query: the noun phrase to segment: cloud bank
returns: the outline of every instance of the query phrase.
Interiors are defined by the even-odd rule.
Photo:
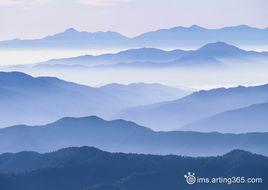
[[[123,3],[129,2],[129,0],[73,0],[73,3],[77,3],[86,5],[97,6],[104,6],[117,5]],[[45,4],[49,2],[51,2],[51,0],[0,0],[0,6],[6,6],[23,5],[41,5]]]
[[[79,0],[78,2],[82,4],[97,6],[102,6],[117,5],[123,3],[125,3],[129,1],[130,0]]]
[[[0,6],[6,6],[21,5],[40,5],[50,2],[50,0],[1,0],[0,2]]]

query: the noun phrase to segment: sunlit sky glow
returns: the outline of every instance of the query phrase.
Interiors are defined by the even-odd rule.
[[[262,28],[268,27],[268,0],[0,0],[0,40],[19,38],[37,38],[63,31],[68,28],[73,27],[81,31],[107,31],[109,30],[116,31],[128,36],[134,36],[144,32],[164,28],[168,28],[176,26],[190,26],[194,24],[210,28],[217,28],[226,26],[246,24],[252,26]]]

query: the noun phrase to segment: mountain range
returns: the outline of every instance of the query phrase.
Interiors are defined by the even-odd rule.
[[[145,62],[154,62],[158,63],[172,61],[181,57],[192,51],[188,51],[180,50],[166,51],[162,50],[153,48],[140,48],[138,49],[131,49],[123,51],[118,52],[120,53],[110,54],[104,54],[95,56],[91,55],[87,55],[70,58],[58,59],[49,60],[49,61],[42,63],[39,64],[39,66],[51,65],[72,66],[76,65],[85,66],[89,66],[110,65],[122,63]]]
[[[145,127],[140,126],[132,122],[120,120],[107,121],[92,115],[91,117],[75,118],[64,118],[49,124],[41,126],[31,126],[21,125],[0,129],[0,153],[9,152],[17,152],[25,150],[43,152],[53,151],[61,148],[77,146],[93,146],[111,152],[139,153],[152,154],[170,154],[194,156],[203,156],[222,155],[234,149],[241,149],[264,155],[268,155],[267,145],[268,143],[268,133],[229,134],[213,133],[186,132],[182,131],[156,132]]]
[[[203,91],[195,92],[185,97],[174,101],[170,101],[149,105],[135,107],[127,109],[115,116],[115,118],[119,118],[133,121],[141,125],[149,127],[156,130],[184,130],[213,131],[233,133],[258,132],[268,131],[268,127],[265,127],[267,119],[265,115],[268,112],[266,104],[268,101],[268,85],[266,85],[247,87],[242,86],[230,88],[221,88]],[[253,105],[255,104],[264,104],[262,105]]]
[[[57,78],[47,77],[35,77],[19,72],[0,72],[0,100],[2,109],[0,111],[0,126],[5,127],[19,124],[38,125],[47,124],[64,117],[81,117],[95,115],[108,119],[123,119],[131,121],[155,130],[180,130],[206,132],[236,133],[257,132],[268,132],[266,125],[267,118],[266,118],[268,98],[268,89],[267,85],[247,87],[242,86],[230,88],[221,88],[191,93],[187,90],[183,90],[158,84],[151,84],[139,83],[126,85],[118,84],[110,84],[96,88],[77,84],[64,81]]]
[[[143,68],[174,67],[199,67],[203,68],[210,67],[218,67],[222,68],[222,67],[237,65],[242,63],[243,65],[248,64],[252,65],[256,63],[261,62],[261,60],[268,60],[268,52],[247,51],[226,43],[224,42],[217,42],[215,43],[209,43],[196,50],[187,50],[189,51],[180,50],[166,51],[158,49],[150,48],[131,49],[112,54],[104,54],[96,56],[88,55],[81,56],[61,59],[55,59],[47,61],[42,63],[38,63],[35,67],[41,68],[50,67],[72,67],[76,66],[110,68],[135,68],[139,67]]]
[[[143,190],[153,189],[158,190],[169,189],[171,190],[180,189],[189,190],[196,189],[208,190],[212,189],[223,190],[227,189],[234,190],[250,190],[254,189],[263,190],[268,188],[267,180],[268,158],[263,156],[239,150],[235,150],[222,156],[214,157],[200,157],[196,158],[176,156],[162,156],[131,154],[111,153],[88,147],[82,147],[78,148],[68,148],[57,151],[44,154],[40,154],[35,152],[22,152],[14,154],[4,154],[0,155],[0,180],[1,188],[7,190],[19,190],[23,189],[32,190],[57,190],[61,189],[68,190],[132,190],[136,189]],[[198,183],[191,185],[187,184],[184,176],[189,172],[194,172],[195,178],[216,178],[221,177],[230,178],[236,176],[243,176],[245,180],[254,177],[259,180],[254,184],[247,183],[241,184],[226,184]]]
[[[199,47],[209,42],[222,41],[236,45],[251,46],[260,46],[267,45],[268,41],[268,28],[262,29],[256,28],[245,25],[227,27],[216,29],[211,29],[203,28],[196,25],[189,27],[176,27],[168,29],[162,29],[155,31],[147,32],[132,38],[127,37],[115,32],[107,31],[109,32],[80,32],[72,28],[60,33],[42,38],[43,39],[23,40],[17,39],[0,42],[0,48],[9,49],[16,49],[20,48],[27,49],[41,49],[46,48],[57,49],[67,49],[108,48],[128,48],[143,47],[168,48]]]
[[[111,84],[99,88],[95,88],[64,81],[57,78],[49,77],[35,77],[19,72],[0,72],[0,103],[1,107],[0,112],[0,126],[3,127],[18,124],[44,124],[67,116],[71,116],[75,117],[92,115],[107,116],[111,115],[124,108],[175,99],[176,99],[190,93],[186,91],[158,84],[150,84],[140,83],[128,85]]]

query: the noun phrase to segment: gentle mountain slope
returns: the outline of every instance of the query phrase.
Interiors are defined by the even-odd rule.
[[[1,107],[0,112],[0,127],[10,126],[16,124],[42,124],[54,121],[62,117],[71,116],[78,117],[91,115],[108,116],[113,114],[119,111],[123,108],[153,103],[165,100],[173,100],[188,94],[185,91],[161,85],[151,84],[138,84],[126,86],[110,86],[109,90],[106,89],[109,87],[95,88],[68,82],[56,78],[48,77],[34,77],[18,72],[9,72],[11,73],[0,72],[0,103]],[[151,100],[148,93],[151,89]]]
[[[115,84],[110,84],[100,87],[99,89],[107,94],[113,96],[123,102],[126,102],[126,105],[133,106],[138,105],[142,105],[159,102],[165,101],[174,100],[178,98],[183,97],[190,94],[192,92],[188,91],[179,89],[158,84],[135,83],[127,85],[118,84],[114,83]]]
[[[181,130],[194,131],[209,132],[213,131],[224,132],[240,133],[241,131],[248,132],[258,131],[259,132],[268,132],[268,125],[267,127],[268,120],[268,103],[264,103],[266,104],[261,104],[253,105],[249,107],[243,108],[222,113],[216,115],[209,118],[198,121],[194,123],[181,128]]]
[[[261,154],[268,155],[267,145],[268,143],[268,133],[231,134],[209,133],[185,132],[155,132],[147,128],[142,127],[134,123],[122,120],[106,121],[96,117],[87,117],[83,118],[64,118],[54,123],[43,126],[17,126],[0,129],[0,152],[16,152],[26,150],[44,152],[50,151],[66,147],[75,146],[84,146],[84,145],[97,147],[112,152],[127,152],[158,154],[173,154],[199,156],[216,155],[223,154],[234,149],[242,149]]]
[[[133,121],[139,124],[158,130],[163,130],[178,129],[178,128],[196,121],[210,117],[216,114],[235,109],[237,109],[249,106],[253,104],[256,104],[268,102],[268,85],[261,85],[263,86],[243,87],[241,86],[233,88],[222,88],[205,91],[196,92],[184,98],[173,101],[127,109],[127,110],[117,115],[116,118],[120,118]],[[263,127],[256,125],[254,131],[259,131],[257,127],[260,127],[260,131],[263,131]],[[229,128],[230,133],[233,131],[238,132],[237,130]],[[245,128],[245,129],[239,132],[250,131]]]
[[[4,93],[4,98],[0,99],[1,104],[0,117],[0,126],[2,127],[13,124],[26,123],[45,123],[68,115],[77,116],[102,113],[104,109],[109,109],[108,104],[112,107],[117,108],[113,104],[113,99],[109,96],[96,89],[86,86],[84,86],[60,80],[56,78],[46,77],[39,77],[35,78],[23,73],[15,72],[8,73],[0,72],[0,90],[1,94]]]
[[[180,188],[185,190],[198,189],[208,190],[214,188],[220,190],[228,189],[237,190],[266,189],[268,185],[264,179],[267,177],[268,163],[268,158],[266,157],[239,150],[233,151],[225,155],[218,157],[197,158],[173,156],[162,156],[110,153],[101,151],[94,148],[82,147],[80,148],[69,148],[46,154],[30,153],[24,152],[16,154],[8,154],[0,155],[0,171],[6,172],[6,168],[10,168],[10,171],[19,172],[12,175],[1,173],[0,178],[1,189],[10,190],[19,190],[23,189],[32,190],[48,190],[46,189],[55,190],[61,189],[70,190],[97,190],[112,190],[132,190],[136,189],[143,190],[153,189],[160,190],[168,189],[173,190]],[[197,177],[216,177],[220,176],[229,177],[237,176],[252,177],[261,177],[264,183],[254,184],[241,184],[237,185],[217,184],[196,184],[192,186],[187,185],[184,177],[189,171],[194,172]]]

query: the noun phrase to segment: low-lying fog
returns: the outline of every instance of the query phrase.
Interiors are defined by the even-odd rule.
[[[125,84],[138,82],[155,83],[159,83],[176,87],[186,87],[196,89],[209,89],[219,87],[228,87],[242,85],[247,86],[268,83],[268,67],[262,68],[242,68],[230,69],[212,69],[208,70],[194,69],[189,70],[185,69],[102,69],[73,68],[63,69],[15,69],[24,72],[33,76],[55,76],[62,79],[91,86],[98,86],[110,83],[120,83]],[[10,71],[10,69],[5,69],[6,71]]]
[[[268,64],[267,60],[261,60],[259,63],[253,62],[238,63],[229,59],[224,61],[228,66],[228,68],[195,69],[191,68],[185,69],[172,68],[166,69],[161,68],[155,69],[133,69],[127,68],[123,69],[115,68],[85,68],[81,67],[61,68],[24,68],[17,67],[8,68],[2,67],[0,70],[5,71],[11,71],[15,70],[24,72],[33,76],[54,76],[69,81],[92,86],[98,86],[110,83],[120,83],[125,84],[138,82],[155,83],[159,83],[171,86],[180,87],[186,87],[196,89],[209,89],[219,87],[228,87],[242,85],[248,86],[268,83]],[[1,66],[25,64],[30,64],[48,60],[54,58],[70,57],[87,54],[97,55],[97,54],[118,52],[120,50],[116,50],[72,51],[49,50],[51,51],[0,51],[0,62]]]
[[[89,50],[66,50],[55,49],[51,50],[0,50],[0,65],[2,66],[13,65],[17,65],[32,64],[46,61],[51,59],[55,59],[73,57],[84,55],[98,55],[106,53],[116,53],[122,50],[123,49],[105,49],[99,50],[95,49]]]

